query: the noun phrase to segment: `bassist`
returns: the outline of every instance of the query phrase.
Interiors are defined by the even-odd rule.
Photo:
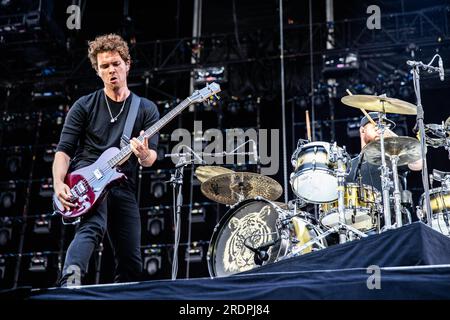
[[[63,181],[68,173],[94,163],[105,150],[112,147],[119,148],[132,99],[139,98],[131,93],[127,85],[127,77],[131,64],[127,43],[118,35],[111,34],[97,37],[94,41],[89,42],[88,55],[93,68],[103,83],[103,88],[80,98],[72,106],[65,120],[53,165],[54,194],[67,211],[75,207],[69,186]],[[130,144],[132,155],[121,167],[121,171],[127,177],[118,184],[110,188],[106,196],[87,214],[82,217],[67,252],[60,282],[61,287],[71,285],[72,274],[78,269],[82,281],[87,269],[88,263],[93,252],[102,239],[106,231],[115,257],[115,282],[139,281],[142,271],[142,265],[140,248],[141,234],[141,225],[138,205],[135,194],[136,169],[138,164],[147,167],[152,166],[157,157],[158,134],[154,134],[150,139],[146,138],[141,142],[135,138],[125,141]],[[140,98],[140,102],[132,131],[131,137],[137,137],[159,120],[159,115],[156,104],[144,98]]]

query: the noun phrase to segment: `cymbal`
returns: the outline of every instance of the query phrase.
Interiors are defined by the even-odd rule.
[[[233,170],[218,166],[200,166],[196,169],[195,174],[199,181],[203,183],[209,179],[210,178],[219,175],[227,173],[234,173],[234,171]]]
[[[410,115],[417,115],[417,107],[410,103],[398,99],[381,96],[365,95],[348,95],[350,96],[345,96],[341,99],[342,103],[352,107],[373,111],[386,113],[390,113]]]
[[[276,200],[282,195],[282,187],[278,182],[271,178],[256,173],[244,172],[236,172],[234,173],[227,173],[212,177],[206,181],[201,186],[201,192],[207,197],[212,200],[223,204],[232,205],[242,200],[254,198],[259,196],[269,200]]]
[[[419,140],[411,137],[400,136],[398,137],[386,137],[384,143],[385,146],[386,160],[389,164],[391,156],[399,156],[398,166],[409,164],[421,159],[421,148]],[[371,142],[363,148],[362,152],[364,155],[364,159],[370,163],[377,165],[381,165],[381,144],[380,140],[376,140]]]

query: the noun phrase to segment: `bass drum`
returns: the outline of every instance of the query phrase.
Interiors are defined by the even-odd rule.
[[[292,247],[292,240],[295,239],[295,245],[298,246],[310,240],[319,234],[319,230],[305,220],[298,217],[290,218],[288,224],[281,224],[277,209],[286,208],[285,204],[272,202],[262,199],[248,199],[231,208],[223,217],[215,228],[210,242],[207,256],[209,273],[211,277],[222,277],[254,269],[262,265],[275,262],[287,256]],[[266,246],[267,260],[257,263],[255,249]],[[305,249],[302,253],[310,252],[312,247]],[[290,235],[282,237],[282,233]]]

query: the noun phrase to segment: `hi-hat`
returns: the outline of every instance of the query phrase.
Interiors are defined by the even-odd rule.
[[[210,178],[223,174],[228,173],[234,173],[234,171],[233,170],[218,166],[200,166],[196,169],[195,174],[198,179],[202,183],[206,181]]]
[[[233,173],[226,173],[210,178],[201,185],[201,191],[206,197],[212,200],[223,204],[232,205],[242,200],[254,198],[259,196],[272,201],[278,199],[282,193],[282,188],[280,184],[271,178],[256,173],[244,172],[237,172]]]
[[[389,163],[389,158],[394,156],[398,156],[398,166],[409,164],[421,159],[421,148],[419,140],[411,137],[399,136],[401,137],[386,137],[384,140],[386,159]],[[381,144],[380,140],[376,140],[371,142],[363,148],[362,152],[364,155],[364,159],[370,163],[377,165],[382,165],[380,146],[381,148]]]
[[[341,99],[342,103],[352,107],[373,111],[386,113],[390,113],[410,115],[417,115],[417,107],[412,104],[399,99],[391,98],[383,96],[363,95],[348,95],[350,96],[345,96]]]

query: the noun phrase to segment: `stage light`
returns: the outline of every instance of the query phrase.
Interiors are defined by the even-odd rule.
[[[48,257],[39,252],[37,252],[31,257],[30,264],[28,270],[32,272],[45,272],[47,268],[48,262]]]
[[[399,90],[399,92],[400,96],[404,99],[409,98],[412,94],[412,89],[411,87],[406,85],[402,85]]]
[[[219,66],[221,67],[214,67],[200,68],[194,69],[194,76],[195,84],[203,84],[212,82],[223,83],[227,81],[226,72],[226,70],[224,66]]]
[[[250,97],[244,101],[244,110],[251,113],[256,112],[256,107],[257,109],[256,103],[252,97]]]
[[[203,206],[198,203],[194,203],[193,208],[191,212],[191,222],[194,223],[205,222],[206,214],[206,210]]]
[[[6,259],[2,256],[0,256],[0,280],[3,280],[5,276],[6,266]]]
[[[157,158],[158,160],[162,160],[166,157],[164,156],[169,153],[170,134],[160,134],[159,139],[159,141],[157,151]]]
[[[158,236],[164,229],[164,216],[163,218],[164,211],[161,210],[160,207],[153,207],[152,209],[147,212],[148,217],[147,224],[147,231],[150,235],[154,236]]]
[[[348,121],[347,124],[347,136],[351,138],[358,137],[360,136],[360,131],[359,133],[360,127],[360,121],[358,120],[354,120],[356,121]]]
[[[306,109],[308,106],[308,97],[305,97],[303,96],[298,99],[298,106],[302,109]]]
[[[13,155],[15,156],[10,156],[6,158],[6,167],[9,173],[14,174],[18,173],[20,171],[22,160],[23,159],[19,156]]]
[[[2,206],[4,209],[8,209],[12,207],[14,205],[15,201],[15,193],[8,191],[6,192],[4,192],[0,193],[0,202]]]
[[[347,74],[355,71],[359,69],[359,62],[358,53],[349,52],[348,53],[339,55],[324,55],[323,58],[324,62],[324,66],[322,72],[325,78],[336,78],[347,75]]]
[[[10,218],[6,217],[2,217],[1,219],[0,217],[0,247],[3,246],[4,246],[11,240],[12,234],[12,222]]]
[[[168,181],[169,180],[166,174],[167,173],[162,172],[158,170],[154,173],[152,173],[150,178],[151,180],[150,188],[152,196],[159,199],[160,198],[164,196],[164,195],[167,191],[167,186],[166,181]]]
[[[185,257],[185,261],[190,262],[201,262],[203,259],[204,254],[203,249],[203,247],[197,242],[192,242],[191,246],[190,248],[186,248]]]
[[[51,223],[51,217],[44,215],[42,215],[36,219],[34,223],[33,232],[37,234],[48,234],[50,233]]]
[[[314,105],[318,107],[322,106],[324,104],[325,100],[325,98],[321,95],[315,95],[314,98]]]
[[[151,276],[157,273],[161,268],[161,249],[157,248],[150,248],[144,250],[144,269],[147,273],[147,274]]]
[[[53,187],[53,183],[52,178],[47,178],[41,183],[40,188],[39,195],[42,197],[47,198],[52,197],[52,196],[54,192]]]
[[[50,147],[45,148],[44,154],[43,157],[44,162],[50,163],[53,162],[55,153],[56,153],[56,149],[57,145],[56,144],[52,144],[52,146]]]

